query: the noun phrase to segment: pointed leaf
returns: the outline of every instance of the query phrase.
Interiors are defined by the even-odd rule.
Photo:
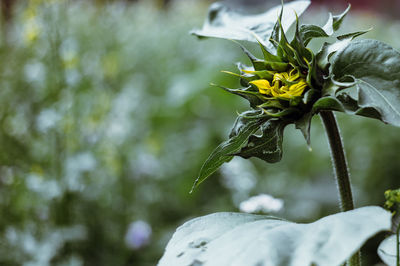
[[[330,37],[335,31],[339,30],[340,27],[344,19],[351,7],[350,3],[343,13],[334,16],[330,13],[329,12],[329,17],[327,22],[326,23],[323,27],[323,29]]]
[[[372,28],[371,28],[367,30],[354,32],[345,34],[338,36],[337,37],[338,40],[348,39],[349,38],[353,39],[364,34],[369,32]]]
[[[252,108],[256,108],[256,107],[264,102],[263,97],[264,97],[261,93],[252,91],[248,89],[231,89],[220,85],[212,84],[210,85],[216,86],[226,91],[235,95],[237,95],[249,101],[250,105]]]
[[[268,48],[264,46],[261,42],[257,40],[259,44],[261,49],[264,56],[265,61],[280,62],[282,61],[281,58],[276,55],[272,54],[268,49]]]
[[[205,162],[202,167],[200,171],[199,175],[195,181],[192,190],[196,187],[202,182],[209,176],[215,172],[222,164],[229,161],[233,158],[232,154],[237,153],[242,147],[246,145],[249,137],[257,131],[265,120],[265,118],[258,118],[260,111],[254,110],[243,113],[243,116],[239,116],[236,121],[231,133],[230,138],[226,141],[220,144],[211,154]]]
[[[258,78],[263,79],[272,80],[273,78],[274,73],[275,72],[266,70],[258,71],[250,71],[243,69],[241,69],[241,71],[248,74],[252,74],[257,76]]]
[[[255,36],[259,36],[261,41],[268,44],[269,39],[276,21],[277,21],[281,5],[277,6],[261,14],[256,15],[250,14],[248,15],[240,14],[234,11],[220,3],[215,3],[210,6],[208,17],[201,30],[195,30],[191,32],[199,37],[214,37],[227,39],[242,40],[256,42]],[[282,22],[285,32],[294,23],[295,19],[294,11],[299,15],[303,13],[310,3],[311,2],[307,0],[295,1],[285,4],[283,13]]]
[[[253,66],[256,71],[261,70],[265,70],[265,62],[262,60],[257,58],[249,51],[242,45],[239,42],[233,41],[238,44],[242,50],[247,56],[250,60]]]
[[[311,144],[310,137],[311,122],[313,114],[312,112],[307,112],[309,113],[304,114],[301,118],[295,121],[295,128],[300,130],[302,133],[306,141],[308,148],[311,149],[310,144]]]
[[[310,224],[299,224],[268,216],[254,215],[239,213],[216,213],[193,219],[179,227],[168,244],[164,254],[159,262],[158,266],[181,265],[205,265],[209,266],[232,265],[243,265],[254,266],[258,265],[279,266],[283,265],[289,266],[317,265],[322,266],[341,265],[371,237],[379,232],[390,229],[391,214],[380,207],[370,206],[346,212],[330,215]]]
[[[334,16],[333,17],[333,30],[335,31],[339,30],[340,27],[343,21],[343,20],[347,14],[351,7],[351,5],[349,4],[345,11],[342,13],[338,15]]]
[[[274,48],[278,48],[279,47],[280,33],[280,23],[278,22],[282,21],[283,15],[283,10],[284,10],[282,6],[283,6],[283,1],[282,4],[281,9],[276,21],[275,22],[271,35],[270,40],[270,42]],[[280,54],[281,53],[278,53],[278,57]]]
[[[288,63],[278,62],[268,62],[264,65],[270,70],[279,71],[277,72],[282,72],[286,71],[289,66],[289,64]]]
[[[307,45],[313,38],[328,37],[330,36],[323,30],[323,29],[318,26],[314,25],[301,25],[300,28],[299,32],[304,42],[304,45],[307,46]]]
[[[322,28],[330,37],[334,32],[333,27],[333,16],[330,12],[329,15],[328,19],[326,23]]]
[[[270,163],[275,163],[281,160],[282,156],[282,150],[283,132],[285,127],[288,123],[281,120],[273,120],[271,119],[266,122],[262,129],[262,135],[260,136],[253,135],[249,137],[247,145],[243,146],[239,152],[235,154],[244,158],[256,157]]]
[[[249,83],[249,82],[254,80],[259,79],[258,76],[254,75],[244,75],[228,71],[222,71],[220,72],[225,73],[234,76],[239,77],[241,81],[241,83],[244,83],[244,87],[246,87],[250,86]]]

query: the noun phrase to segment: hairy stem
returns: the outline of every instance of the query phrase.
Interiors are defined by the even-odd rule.
[[[353,210],[354,206],[351,188],[349,171],[340,133],[334,114],[330,111],[319,112],[324,125],[330,148],[332,162],[336,181],[339,192],[339,196],[340,206],[341,211],[346,211]],[[356,252],[348,261],[347,265],[352,266],[360,266],[360,253]]]
[[[400,253],[399,255],[400,251],[399,244],[399,239],[400,225],[397,226],[396,235],[396,265],[399,266],[400,266]]]

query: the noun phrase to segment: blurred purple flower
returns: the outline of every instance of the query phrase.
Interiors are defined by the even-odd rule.
[[[130,224],[127,232],[125,236],[125,242],[128,247],[135,250],[143,247],[149,244],[152,233],[152,231],[151,226],[147,223],[143,221],[139,220],[134,222]]]

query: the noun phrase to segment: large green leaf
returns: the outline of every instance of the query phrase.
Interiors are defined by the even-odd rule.
[[[341,79],[350,77],[354,78],[358,92],[358,105],[361,107],[368,107],[376,109],[381,114],[381,120],[385,122],[396,126],[400,126],[400,53],[388,45],[375,40],[361,40],[349,44],[343,49],[338,52],[333,59],[332,66],[332,72],[335,79],[340,81]]]
[[[281,4],[269,10],[264,13],[255,15],[251,14],[248,15],[240,14],[225,6],[220,3],[215,3],[210,6],[207,18],[202,29],[193,31],[191,32],[199,37],[214,37],[227,39],[242,40],[257,42],[256,36],[260,37],[260,41],[267,45],[273,29],[281,9]],[[295,1],[285,4],[284,5],[282,20],[282,25],[285,31],[296,21],[296,13],[299,15],[303,13],[310,3],[311,2],[307,0]]]
[[[383,241],[382,241],[378,248],[378,253],[380,257],[387,265],[392,266],[396,266],[397,252],[396,235],[392,235]]]
[[[353,254],[371,237],[381,231],[390,229],[391,221],[391,214],[380,207],[370,206],[325,217],[315,222],[308,224],[299,224],[278,219],[273,217],[238,213],[217,213],[197,218],[190,221],[179,227],[168,244],[165,253],[159,262],[159,266],[179,265],[202,265],[206,266],[235,265],[301,266],[306,265],[332,266],[342,264]]]
[[[192,190],[218,169],[223,163],[228,162],[232,159],[234,154],[240,151],[242,147],[246,145],[250,136],[260,129],[261,124],[267,119],[264,115],[260,114],[260,110],[253,110],[242,113],[237,119],[228,140],[220,144],[211,154],[205,162],[202,167],[200,171],[199,175],[195,181]]]
[[[348,114],[358,115],[381,120],[381,116],[379,112],[375,108],[369,107],[360,107],[357,101],[345,93],[341,93],[336,97],[323,97],[316,101],[313,106],[311,114],[315,114],[321,111],[337,111],[344,112]]]

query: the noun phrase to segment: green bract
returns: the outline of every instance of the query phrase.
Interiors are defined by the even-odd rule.
[[[244,98],[249,101],[251,109],[239,115],[232,129],[228,140],[219,145],[212,153],[202,167],[193,187],[194,188],[212,174],[224,163],[229,161],[235,156],[240,156],[245,158],[256,157],[270,163],[281,161],[284,128],[289,124],[294,124],[303,134],[308,145],[310,145],[310,125],[312,116],[322,111],[337,111],[374,118],[393,125],[400,126],[400,53],[384,43],[373,40],[352,41],[356,37],[368,31],[360,31],[337,36],[335,32],[339,29],[350,6],[341,14],[334,17],[331,13],[325,26],[309,25],[300,25],[298,16],[302,14],[311,1],[295,1],[288,4],[278,6],[262,14],[252,16],[239,14],[218,3],[212,5],[203,29],[191,32],[199,37],[214,37],[234,40],[248,57],[251,65],[237,64],[239,73],[224,72],[239,77],[241,88],[228,88],[217,85],[226,91]],[[314,38],[335,37],[335,42],[325,42],[319,51],[313,51],[307,46]],[[264,58],[257,58],[238,41],[257,42],[262,52]],[[293,23],[295,28],[293,36],[287,36],[287,31]]]

